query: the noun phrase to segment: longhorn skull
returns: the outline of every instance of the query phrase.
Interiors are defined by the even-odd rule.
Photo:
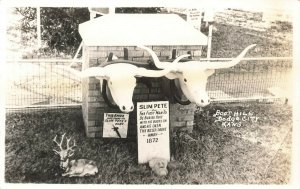
[[[88,68],[79,73],[80,77],[84,78],[87,77],[95,77],[100,80],[102,79],[106,79],[111,92],[112,97],[115,102],[118,106],[121,111],[125,113],[129,113],[129,112],[133,111],[134,107],[132,100],[133,92],[136,85],[136,77],[161,77],[165,75],[170,71],[166,70],[149,70],[144,68],[138,67],[134,65],[125,63],[117,63],[113,64],[110,64],[104,67],[94,67]]]
[[[252,44],[245,48],[234,60],[225,62],[210,62],[190,61],[182,63],[179,63],[180,59],[190,56],[189,54],[180,56],[173,61],[173,63],[165,62],[161,62],[153,50],[147,47],[139,45],[139,47],[148,51],[151,55],[153,59],[154,63],[157,68],[170,70],[171,71],[165,75],[169,79],[178,79],[178,87],[180,87],[186,97],[192,102],[197,104],[198,106],[203,107],[210,103],[210,99],[206,91],[206,86],[208,77],[212,75],[215,69],[229,68],[239,63],[245,55],[249,49],[253,48],[257,44]]]

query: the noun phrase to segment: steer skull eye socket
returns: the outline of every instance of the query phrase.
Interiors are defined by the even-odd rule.
[[[201,103],[204,103],[204,100],[201,100]]]
[[[126,109],[125,106],[122,106],[122,109],[125,110]]]
[[[184,82],[187,82],[187,80],[188,79],[184,78]]]

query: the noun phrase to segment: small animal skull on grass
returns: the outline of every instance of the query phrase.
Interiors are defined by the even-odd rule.
[[[166,176],[168,174],[167,165],[168,164],[167,160],[160,158],[154,158],[149,161],[149,166],[156,175],[161,176]]]

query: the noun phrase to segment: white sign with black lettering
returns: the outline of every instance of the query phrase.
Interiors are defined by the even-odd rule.
[[[196,9],[188,9],[187,20],[187,22],[192,24],[194,27],[196,29],[200,31],[201,27],[202,12]]]
[[[141,102],[137,103],[137,122],[138,144],[138,163],[146,163],[153,158],[163,158],[170,162],[170,152],[169,129],[169,101],[158,101],[156,102]]]
[[[103,135],[103,137],[110,138],[127,138],[128,123],[129,115],[130,114],[116,113],[104,113]]]

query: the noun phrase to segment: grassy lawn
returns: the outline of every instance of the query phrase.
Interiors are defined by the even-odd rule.
[[[171,148],[172,160],[168,167],[169,173],[166,177],[157,177],[147,165],[137,165],[137,148],[136,137],[124,140],[112,139],[91,139],[85,137],[81,109],[44,110],[30,113],[7,113],[5,143],[6,152],[5,161],[5,181],[9,183],[90,183],[123,184],[226,184],[234,183],[245,184],[284,184],[289,182],[290,172],[292,113],[291,107],[285,105],[269,104],[256,104],[244,103],[244,105],[238,104],[213,104],[199,112],[195,116],[196,122],[193,133],[188,134],[184,132],[171,133]],[[52,140],[56,134],[61,135],[64,133],[75,138],[78,147],[74,155],[75,159],[84,158],[96,160],[99,172],[96,176],[86,178],[65,178],[61,176],[61,171],[59,167],[59,157],[51,150],[56,147]],[[220,122],[215,122],[216,117],[212,116],[218,111],[239,111],[252,112],[260,118],[255,122],[245,122],[239,127],[223,127]]]
[[[278,34],[284,34],[288,36],[292,36],[292,32],[280,31],[269,31],[261,32],[236,26],[221,24],[216,22],[215,26],[218,30],[213,32],[212,43],[212,50],[211,54],[213,58],[230,58],[235,57],[246,47],[251,44],[258,44],[255,48],[250,50],[245,57],[270,57],[274,56],[279,57],[292,56],[292,41],[288,38],[292,37],[280,38],[277,37]]]
[[[289,182],[290,177],[292,125],[292,109],[289,105],[269,104],[256,104],[245,102],[241,104],[213,104],[195,114],[195,124],[193,133],[178,132],[172,133],[170,139],[172,160],[168,167],[169,173],[166,177],[157,177],[151,170],[148,165],[138,165],[136,138],[121,139],[91,139],[85,137],[81,109],[77,108],[35,111],[28,113],[8,113],[6,118],[5,149],[5,182],[10,183],[66,183],[131,184],[285,184]],[[11,73],[21,70],[10,78],[16,83],[10,83],[11,92],[7,101],[15,105],[76,103],[80,102],[81,95],[79,82],[69,73],[60,67],[43,65],[27,67],[29,71],[11,63]],[[289,75],[291,68],[291,61],[244,61],[232,69],[221,70],[212,76],[208,85],[209,90],[221,90],[233,97],[246,97],[266,94],[268,87],[278,86],[283,88],[288,86],[286,79]],[[235,26],[214,23],[217,30],[212,33],[212,58],[229,58],[236,57],[244,48],[253,43],[258,44],[255,48],[250,50],[245,57],[286,56],[292,56],[292,41],[288,38],[279,38],[278,34],[292,35],[291,32],[273,31],[260,32]],[[96,161],[99,171],[96,176],[84,178],[65,178],[61,176],[62,172],[59,167],[59,157],[51,150],[56,147],[52,140],[56,134],[60,136],[64,133],[75,138],[77,145],[74,159],[84,158]],[[260,118],[256,122],[246,121],[239,127],[224,127],[213,115],[218,111],[240,111],[251,112]],[[30,48],[21,46],[21,41],[15,40],[15,51],[21,56],[20,50]],[[206,57],[206,48],[201,56]],[[14,80],[16,75],[23,76]]]

